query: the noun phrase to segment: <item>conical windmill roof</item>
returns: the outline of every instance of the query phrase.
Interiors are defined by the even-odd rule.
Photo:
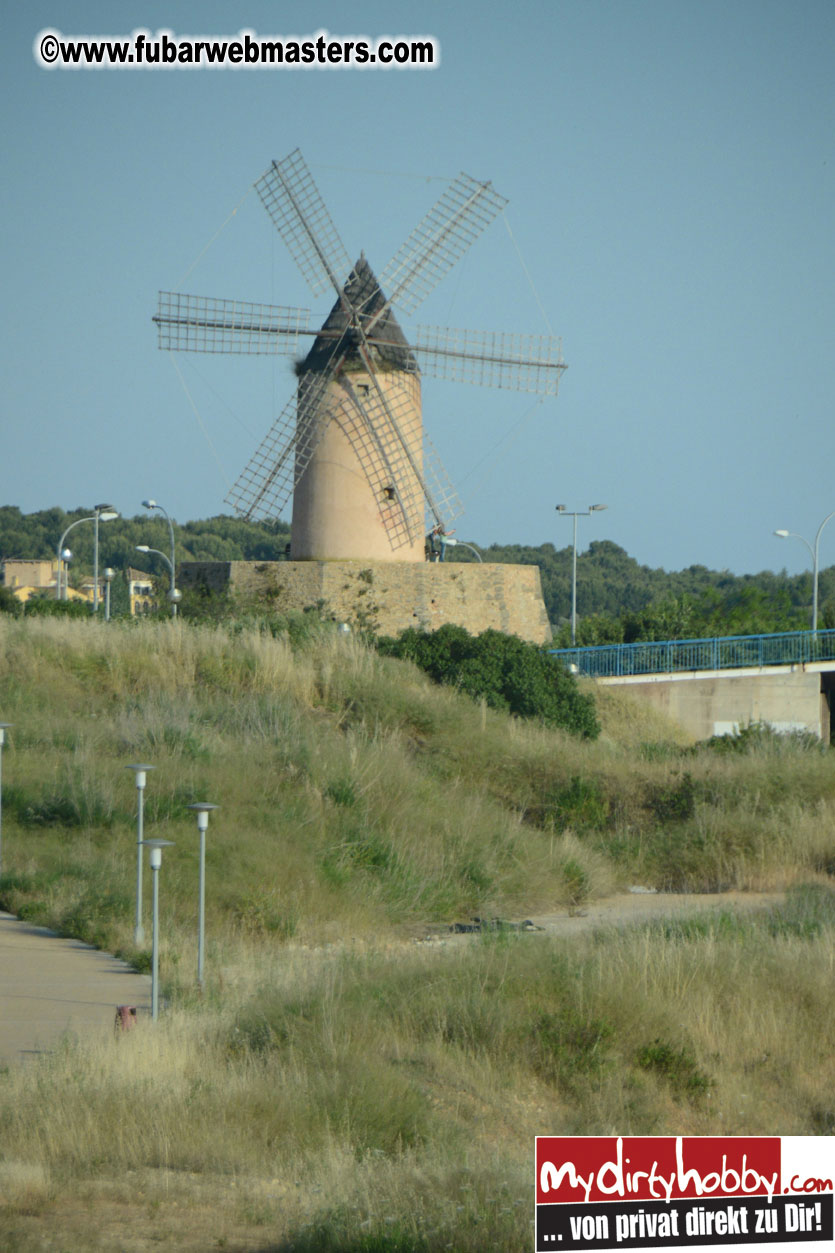
[[[299,368],[299,373],[324,370],[330,362],[337,342],[352,344],[347,362],[360,360],[356,345],[357,333],[351,325],[351,316],[339,298],[324,323],[307,356]],[[375,362],[383,369],[394,369],[417,373],[418,367],[408,342],[392,311],[389,307],[374,325],[369,337]],[[362,324],[368,323],[385,305],[386,300],[378,281],[365,257],[362,253],[350,274],[344,288],[344,293],[350,306],[358,312]]]

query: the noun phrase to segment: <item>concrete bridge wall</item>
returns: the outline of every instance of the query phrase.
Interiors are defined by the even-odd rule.
[[[835,692],[835,662],[750,669],[684,672],[671,675],[611,677],[597,679],[600,684],[627,686],[632,694],[646,700],[675,721],[698,740],[733,732],[739,727],[752,722],[764,722],[781,731],[808,730],[828,743],[830,736],[830,708]]]

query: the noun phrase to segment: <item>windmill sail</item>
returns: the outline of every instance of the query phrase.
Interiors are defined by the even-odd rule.
[[[309,330],[310,311],[302,308],[291,308],[167,292],[159,292],[158,311],[153,320],[158,330],[158,346],[169,351],[187,351],[215,353],[298,355],[300,350],[300,336],[314,334]]]
[[[314,294],[320,294],[331,286],[339,292],[351,268],[348,255],[300,151],[297,149],[281,162],[274,162],[255,185],[264,206]]]

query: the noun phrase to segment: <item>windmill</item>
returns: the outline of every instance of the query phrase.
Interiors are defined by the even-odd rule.
[[[337,299],[319,331],[311,328],[309,310],[161,292],[156,317],[160,349],[209,353],[280,354],[298,357],[307,337],[314,342],[297,366],[298,386],[226,498],[239,515],[251,520],[276,518],[293,494],[292,559],[367,559],[423,561],[425,522],[447,529],[461,507],[422,426],[421,376],[458,380],[555,396],[564,365],[558,340],[550,336],[523,336],[419,326],[412,341],[406,338],[393,309],[410,315],[507,203],[488,183],[460,174],[406,240],[378,281],[364,254],[352,265],[300,151],[270,166],[255,185],[261,201],[315,296],[332,287]]]

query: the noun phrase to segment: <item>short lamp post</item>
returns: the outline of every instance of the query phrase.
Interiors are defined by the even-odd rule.
[[[152,956],[152,985],[151,990],[152,1012],[152,1020],[156,1022],[158,1018],[159,1004],[159,928],[159,872],[162,862],[162,850],[167,847],[172,847],[174,842],[161,839],[153,839],[142,842],[149,849],[150,859],[150,865],[153,875]]]
[[[138,947],[144,943],[144,929],[142,917],[143,895],[143,857],[142,850],[144,842],[144,792],[147,772],[154,769],[154,766],[142,763],[134,763],[124,768],[134,770],[137,793],[137,862],[134,942]]]
[[[835,515],[835,510],[823,519],[817,531],[814,546],[804,537],[796,533],[783,529],[775,530],[774,535],[781,538],[796,538],[806,545],[812,558],[813,574],[813,602],[811,628],[813,632],[817,633],[818,615],[819,550],[821,534],[825,526]]]
[[[168,567],[170,572],[170,586],[167,597],[171,606],[172,617],[177,617],[177,607],[182,598],[182,594],[175,586],[175,569],[171,560],[161,551],[150,547],[146,545],[137,545],[136,550],[147,554],[150,553],[160,556]]]
[[[587,511],[574,512],[568,511],[564,504],[556,505],[556,510],[560,515],[573,518],[573,545],[572,578],[571,625],[571,644],[573,648],[576,643],[576,629],[577,619],[576,604],[577,582],[577,517],[582,516],[588,516],[592,513],[604,510],[608,507],[604,504],[590,505]]]
[[[68,566],[73,556],[72,552],[69,548],[65,548],[59,552],[57,567],[56,586],[56,599],[62,600],[62,565],[64,568],[64,579],[68,582]]]
[[[10,723],[0,722],[0,877],[2,877],[2,752],[5,741],[5,733],[13,724]]]
[[[199,987],[202,993],[204,982],[205,922],[205,860],[206,834],[208,827],[210,812],[219,808],[216,804],[205,802],[191,804],[187,808],[196,813],[200,841],[199,858],[199,896],[198,919],[198,954],[197,979]]]
[[[104,570],[103,575],[105,582],[105,621],[109,621],[111,614],[111,587],[112,581],[115,575],[115,569],[108,567]]]

